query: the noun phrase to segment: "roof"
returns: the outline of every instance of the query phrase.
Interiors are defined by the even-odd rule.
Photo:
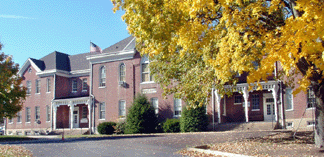
[[[128,37],[124,39],[125,40],[120,41],[109,47],[105,49],[104,49],[102,53],[112,53],[126,51],[130,50],[134,50],[135,46],[135,37],[131,36]]]

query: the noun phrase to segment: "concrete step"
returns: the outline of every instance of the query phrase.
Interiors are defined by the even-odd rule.
[[[247,122],[243,122],[239,123],[225,123],[217,124],[215,127],[216,131],[243,131],[252,130],[256,131],[261,130],[273,130],[275,126],[275,123],[269,122],[251,122],[245,123]]]

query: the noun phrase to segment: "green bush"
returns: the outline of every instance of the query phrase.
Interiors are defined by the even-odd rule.
[[[104,123],[100,123],[98,126],[98,128],[97,128],[99,133],[102,134],[113,134],[115,130],[116,123],[114,122],[102,122]]]
[[[197,106],[197,107],[193,108],[195,107],[189,108],[190,109],[184,108],[180,120],[180,126],[181,132],[192,132],[205,131],[207,130],[208,122],[208,116],[206,115],[206,111],[205,106],[200,106],[202,107]]]
[[[155,132],[155,128],[157,127],[157,119],[153,106],[152,106],[144,95],[137,95],[135,98],[133,103],[128,112],[126,119],[125,133],[129,134],[134,133],[150,133]]]
[[[172,132],[170,133],[175,132],[180,132],[180,120],[178,119],[167,119],[165,123],[164,121],[163,127],[163,131],[166,132]]]
[[[125,130],[126,122],[121,122],[117,123],[116,129],[116,133],[119,134],[124,134]]]

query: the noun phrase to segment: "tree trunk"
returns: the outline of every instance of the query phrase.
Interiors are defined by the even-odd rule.
[[[315,145],[320,148],[324,147],[324,106],[323,102],[324,96],[324,84],[323,82],[321,83],[313,86],[316,98],[316,102],[315,119],[315,129],[314,134],[315,132]]]

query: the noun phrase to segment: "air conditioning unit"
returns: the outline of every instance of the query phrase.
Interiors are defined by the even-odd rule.
[[[127,86],[126,85],[126,82],[122,81],[119,81],[118,84],[123,87]]]

